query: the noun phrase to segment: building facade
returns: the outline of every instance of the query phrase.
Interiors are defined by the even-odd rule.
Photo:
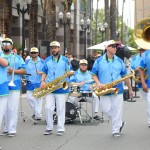
[[[79,59],[84,57],[84,52],[86,48],[87,47],[91,46],[92,42],[91,41],[91,31],[90,29],[85,31],[83,31],[80,24],[80,21],[82,18],[86,20],[88,17],[91,21],[92,15],[92,7],[93,5],[92,0],[87,0],[87,4],[86,17],[85,16],[85,10],[80,0],[77,0],[76,3],[76,37],[74,37],[73,31],[74,29],[74,7],[72,3],[71,10],[71,21],[70,25],[71,33],[71,53],[77,55],[77,56]],[[18,15],[17,10],[16,4],[18,3],[18,0],[13,0],[12,13],[12,35],[11,37],[16,45],[21,47],[22,43],[22,14]],[[43,54],[47,53],[48,50],[46,45],[43,44],[42,33],[42,23],[43,11],[43,7],[41,1],[42,0],[38,0],[38,49],[39,47],[41,53]],[[57,39],[60,43],[63,50],[64,44],[64,30],[63,26],[60,26],[59,21],[58,15],[60,11],[62,12],[65,10],[64,9],[61,3],[61,0],[56,0],[56,29],[57,27],[56,36],[56,41]],[[30,47],[29,46],[29,25],[30,17],[26,12],[25,17],[24,31],[25,35],[25,50],[29,51]],[[73,39],[76,38],[76,49],[73,49]],[[86,51],[87,56],[92,54],[91,53],[91,52]],[[85,33],[86,31],[86,37],[87,45],[85,42]],[[6,11],[2,9],[1,11]],[[0,33],[3,34],[5,33]]]
[[[135,0],[135,25],[140,21],[145,18],[148,17],[150,17],[150,0]]]

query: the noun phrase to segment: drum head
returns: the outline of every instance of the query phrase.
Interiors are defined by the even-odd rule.
[[[71,102],[66,102],[66,112],[65,116],[66,114],[66,119],[74,120],[76,118],[77,110],[74,104],[70,103]]]
[[[70,96],[74,97],[78,97],[81,96],[81,93],[76,92],[72,92],[71,94],[70,92]]]

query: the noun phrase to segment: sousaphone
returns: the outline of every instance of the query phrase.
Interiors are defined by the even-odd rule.
[[[133,33],[134,39],[137,45],[141,48],[146,49],[144,50],[150,49],[150,17],[146,18],[142,20],[135,25],[134,34]]]

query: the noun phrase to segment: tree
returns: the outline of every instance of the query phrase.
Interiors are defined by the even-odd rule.
[[[99,30],[96,32],[95,33],[96,29],[95,31],[96,25],[96,11],[94,11],[93,22],[92,23],[92,27],[93,41],[93,46],[94,44],[95,38],[97,38],[97,43],[101,43],[102,39],[102,36]],[[98,25],[103,24],[104,20],[105,20],[104,17],[104,10],[103,9],[99,9],[98,12],[97,24],[100,24]]]
[[[110,39],[112,39],[116,40],[117,39],[116,34],[116,0],[111,0],[110,9]]]
[[[47,40],[51,42],[51,41],[56,40],[56,11],[55,6],[56,8],[55,4],[55,0],[47,0],[47,7],[46,8],[47,12],[47,16],[46,14],[47,18],[47,31],[46,34],[47,32],[46,38],[47,36]]]
[[[11,37],[12,33],[12,22],[11,24],[12,20],[12,0],[0,0],[0,33],[2,34],[6,34],[7,37]]]
[[[37,19],[38,11],[38,0],[32,0],[30,8],[30,15],[29,30],[29,40],[30,38],[29,42],[29,46],[30,48],[35,46],[36,48],[38,45],[38,17]]]

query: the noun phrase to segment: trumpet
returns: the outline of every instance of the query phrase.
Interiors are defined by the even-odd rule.
[[[10,81],[8,85],[11,86],[16,86],[14,83],[14,77],[15,65],[16,59],[16,55],[17,54],[13,53],[14,57],[14,63],[13,67],[12,76]]]

